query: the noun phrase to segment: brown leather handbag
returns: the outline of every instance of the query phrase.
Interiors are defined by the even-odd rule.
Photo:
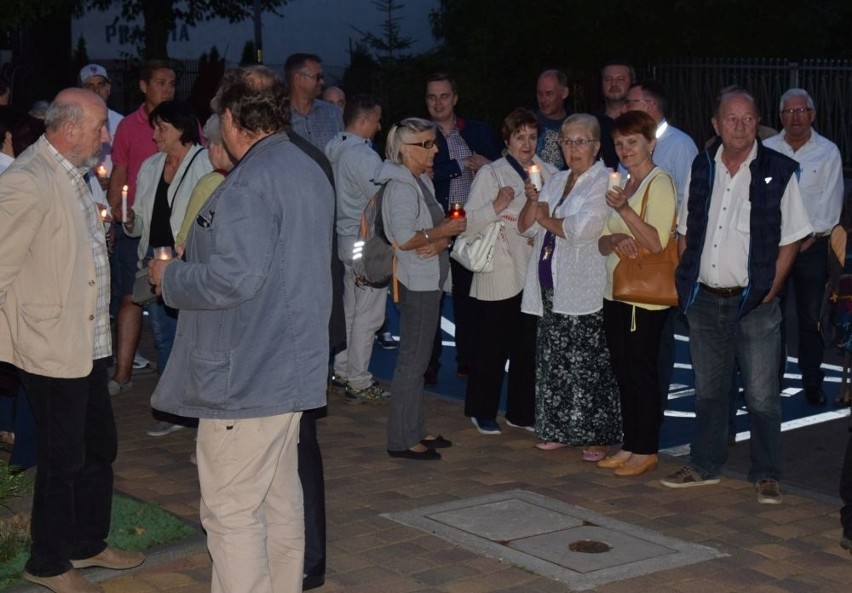
[[[665,306],[678,306],[678,298],[675,281],[675,271],[679,262],[677,243],[675,236],[676,215],[675,214],[668,242],[660,253],[654,254],[641,246],[639,256],[634,259],[624,257],[620,259],[613,272],[613,298],[618,301]],[[642,201],[640,216],[645,221],[650,183],[645,191]]]

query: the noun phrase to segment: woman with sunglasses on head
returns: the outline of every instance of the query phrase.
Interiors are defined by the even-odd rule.
[[[440,312],[441,289],[449,272],[448,248],[452,237],[465,229],[465,219],[445,219],[443,210],[435,198],[433,186],[429,175],[437,149],[434,122],[417,118],[407,118],[391,127],[386,142],[386,160],[376,171],[375,182],[385,185],[382,207],[385,234],[395,248],[399,297],[400,325],[400,349],[392,381],[389,409],[387,451],[391,457],[419,460],[436,460],[442,457],[435,449],[451,446],[451,442],[441,436],[427,433],[422,403],[424,387],[423,376],[429,361]]]
[[[506,418],[508,425],[534,431],[535,401],[534,397],[535,369],[534,363],[536,324],[535,317],[521,312],[521,301],[528,261],[532,253],[532,240],[519,233],[518,220],[521,210],[526,203],[525,186],[529,181],[531,167],[536,166],[545,185],[556,170],[541,160],[535,153],[540,127],[535,115],[527,109],[517,108],[504,119],[501,132],[507,149],[506,156],[480,168],[472,184],[466,208],[468,226],[462,236],[475,235],[497,221],[503,223],[495,246],[492,272],[474,272],[470,295],[474,299],[471,311],[474,322],[472,329],[473,345],[465,402],[465,413],[481,434],[501,434],[501,429],[496,420],[506,362],[510,361]]]

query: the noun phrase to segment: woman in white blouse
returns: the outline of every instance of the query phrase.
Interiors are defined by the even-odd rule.
[[[534,380],[535,317],[522,313],[520,307],[528,260],[532,252],[532,240],[518,232],[518,217],[526,202],[524,185],[531,165],[538,165],[545,185],[550,178],[553,168],[536,157],[535,151],[539,132],[539,123],[531,111],[519,107],[504,119],[502,134],[507,150],[506,156],[480,168],[473,182],[466,207],[467,227],[463,235],[473,235],[483,230],[490,224],[500,221],[503,226],[496,243],[493,271],[474,273],[470,294],[474,298],[471,309],[473,345],[465,401],[465,413],[482,434],[500,434],[501,430],[496,420],[506,362],[511,361],[508,379],[506,418],[507,424],[532,431],[535,418]]]
[[[596,462],[604,458],[604,448],[621,440],[621,422],[617,387],[612,373],[603,326],[603,297],[606,280],[605,257],[599,253],[597,243],[609,213],[605,197],[610,170],[596,160],[600,147],[600,128],[596,118],[587,114],[575,114],[566,119],[560,130],[559,141],[569,170],[556,174],[539,195],[531,185],[527,186],[527,202],[521,212],[518,228],[522,233],[530,229],[535,233],[535,243],[526,274],[522,310],[539,317],[536,353],[536,431],[542,440],[536,446],[544,451],[568,446],[583,446],[582,460]]]

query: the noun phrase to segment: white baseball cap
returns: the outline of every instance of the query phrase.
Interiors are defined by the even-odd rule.
[[[80,72],[80,76],[81,84],[85,84],[90,77],[97,76],[102,76],[107,82],[111,82],[107,73],[107,71],[103,66],[96,64],[90,64],[83,67]]]

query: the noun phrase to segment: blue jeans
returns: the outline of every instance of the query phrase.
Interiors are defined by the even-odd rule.
[[[781,413],[779,380],[777,371],[780,361],[780,331],[781,315],[777,300],[760,305],[738,320],[739,298],[724,298],[701,289],[686,314],[690,331],[690,348],[695,377],[697,433],[691,447],[691,466],[705,477],[717,477],[728,456],[728,421],[730,392],[736,361],[739,366],[750,418],[752,466],[747,479],[754,482],[764,479],[779,479],[781,475],[779,450]]]
[[[159,375],[164,372],[175,340],[178,311],[164,304],[161,296],[157,300],[145,306],[154,340],[154,344],[157,355],[157,368]],[[146,267],[149,260],[153,255],[153,249],[149,247],[149,255],[142,263]]]

